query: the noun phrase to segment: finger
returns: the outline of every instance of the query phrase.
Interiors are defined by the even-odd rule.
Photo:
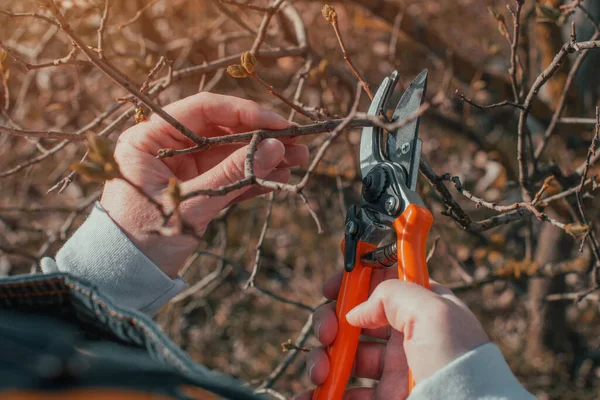
[[[211,169],[220,163],[232,153],[245,146],[242,144],[226,144],[211,149],[207,151],[198,152],[193,154],[194,159],[197,167],[194,171],[179,171],[184,181],[183,174],[193,174],[188,179]],[[309,156],[308,148],[304,145],[285,145],[285,154],[283,159],[276,168],[285,168],[298,166],[307,163]]]
[[[404,348],[404,336],[402,333],[395,331],[392,334],[387,344],[384,358],[382,375],[376,390],[376,398],[381,399],[394,399],[405,398],[408,394],[408,364]]]
[[[313,315],[313,319],[312,324],[315,335],[320,342],[324,345],[330,345],[335,338],[338,328],[338,324],[335,312],[335,303],[329,303],[321,306],[316,309]]]
[[[355,360],[352,370],[352,376],[359,378],[364,378],[380,380],[384,369],[384,359],[386,352],[386,345],[381,343],[361,341],[358,345],[356,353]],[[319,347],[310,351],[307,357],[307,373],[310,379],[314,384],[319,385],[323,383],[329,374],[330,368],[330,362],[324,347]]]
[[[307,146],[303,145],[285,145],[285,154],[284,158],[281,163],[277,166],[278,168],[291,167],[302,165],[308,162],[309,155],[309,151]]]
[[[310,390],[305,391],[295,397],[294,396],[294,400],[311,400],[313,395],[314,389],[310,389]]]
[[[208,129],[217,126],[240,130],[269,129],[277,130],[286,128],[291,125],[286,119],[272,111],[266,110],[253,101],[231,96],[202,92],[170,104],[164,108],[166,112],[193,131],[198,132],[207,132],[206,136],[221,135],[228,131],[219,129]],[[154,129],[180,137],[182,136],[177,130],[159,116],[154,113],[150,119]]]
[[[240,203],[247,200],[269,193],[273,191],[273,189],[262,187],[263,186],[254,185],[250,189],[234,199],[228,204],[228,206],[233,204]],[[265,179],[270,181],[282,183],[287,183],[291,177],[291,173],[289,169],[276,169],[268,175]]]
[[[373,338],[385,340],[389,339],[392,332],[392,329],[390,325],[386,324],[386,325],[378,328],[372,329],[363,329],[362,334],[363,336]]]
[[[381,379],[384,366],[384,358],[386,351],[386,344],[374,342],[361,341],[358,346],[352,372],[352,376],[359,378],[365,378],[378,380]]]
[[[384,326],[389,323],[393,328],[408,335],[411,332],[404,332],[408,324],[411,328],[413,321],[410,319],[429,302],[438,295],[418,285],[411,283],[398,280],[388,280],[379,284],[367,301],[359,305],[349,312],[346,317],[348,321],[351,325],[372,329]]]
[[[323,296],[330,300],[335,300],[337,299],[342,280],[343,276],[343,271],[339,271],[331,277],[326,280],[323,285]]]
[[[376,398],[375,389],[371,388],[350,388],[345,391],[343,398],[343,400],[375,400]],[[394,399],[395,397],[389,397],[389,399]]]
[[[306,362],[307,368],[307,373],[309,378],[314,384],[318,385],[322,384],[325,380],[330,370],[330,366],[329,359],[327,355],[324,347],[319,347],[313,349],[308,353]]]
[[[247,153],[247,145],[237,150],[219,164],[205,173],[182,183],[181,186],[183,194],[197,190],[210,189],[214,189],[233,184],[245,178],[245,169],[244,165]],[[254,156],[254,172],[257,177],[263,178],[273,171],[278,164],[283,160],[285,151],[282,143],[275,139],[267,139],[259,144],[258,148]],[[221,196],[213,196],[208,199],[200,198],[196,201],[202,203],[203,211],[203,215],[211,218],[230,202],[237,197],[251,188],[248,186],[242,189],[233,191]]]
[[[349,388],[344,393],[343,400],[375,400],[375,389],[369,388]],[[315,389],[311,389],[302,393],[293,399],[295,400],[311,400]],[[394,399],[395,397],[390,397],[390,399]]]

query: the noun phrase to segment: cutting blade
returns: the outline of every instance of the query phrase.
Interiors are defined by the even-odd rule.
[[[405,170],[407,174],[406,184],[415,191],[420,158],[420,144],[418,139],[419,117],[414,118],[414,116],[419,110],[424,100],[427,83],[428,71],[426,68],[413,80],[402,96],[396,108],[392,118],[392,122],[410,120],[406,124],[394,131],[389,133],[387,143],[387,158],[391,161],[401,165]]]
[[[365,127],[362,131],[360,146],[360,163],[361,173],[364,178],[374,166],[383,161],[383,154],[381,144],[381,129],[377,127]],[[370,116],[384,115],[387,109],[387,105],[389,98],[395,87],[398,80],[398,74],[395,70],[389,77],[386,77],[378,89],[372,101],[367,114]]]

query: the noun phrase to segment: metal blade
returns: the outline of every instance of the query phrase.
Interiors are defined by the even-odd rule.
[[[380,128],[376,127],[365,127],[362,131],[360,146],[360,165],[362,176],[366,176],[371,169],[383,160],[383,155],[381,145],[381,135]],[[390,76],[385,78],[376,93],[372,101],[367,114],[373,116],[385,114],[387,104],[388,100],[396,85],[398,78],[398,74],[395,70]]]
[[[406,182],[410,189],[415,190],[418,173],[420,154],[420,146],[418,143],[418,131],[420,118],[415,118],[394,132],[389,133],[387,143],[387,158],[391,161],[401,165],[406,169],[408,175]],[[420,108],[423,102],[427,84],[428,70],[425,69],[413,80],[401,98],[395,110],[393,117],[393,121],[403,121],[412,117]]]

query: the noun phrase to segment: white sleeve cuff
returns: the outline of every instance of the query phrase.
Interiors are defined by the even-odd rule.
[[[50,258],[44,258],[41,263],[43,273],[65,272],[88,281],[95,285],[118,305],[135,309],[151,315],[155,313],[173,297],[186,288],[187,284],[179,277],[171,279],[137,248],[97,202],[88,218],[58,252],[55,261]]]
[[[466,353],[415,386],[408,400],[435,400],[439,399],[452,400],[457,399],[514,400],[535,400],[535,397],[523,388],[511,371],[502,354],[496,345],[492,343],[488,343]]]

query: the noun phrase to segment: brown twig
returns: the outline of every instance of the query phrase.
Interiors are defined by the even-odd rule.
[[[286,356],[260,385],[257,389],[264,389],[269,388],[284,374],[287,369],[294,361],[300,353],[298,350],[290,350]],[[310,315],[300,331],[294,343],[298,347],[302,347],[312,332],[312,315]],[[326,302],[322,301],[314,307],[315,309]]]
[[[28,71],[41,69],[51,67],[63,66],[70,65],[76,65],[80,66],[89,65],[90,63],[84,60],[76,60],[75,57],[77,49],[73,47],[67,56],[50,61],[37,64],[33,64],[23,60],[21,56],[14,50],[6,45],[0,40],[0,48],[4,50],[10,57],[22,66]]]
[[[338,23],[337,14],[334,9],[330,6],[326,4],[321,11],[323,15],[332,26],[336,35],[339,44],[343,54],[344,59],[365,90],[371,100],[373,99],[373,94],[368,83],[366,81],[358,71],[354,65],[346,49],[340,32]]]
[[[145,92],[147,91],[150,83],[154,77],[162,68],[166,63],[166,60],[164,56],[161,56],[159,60],[150,72],[149,72],[147,77],[140,88],[140,92],[144,93]]]
[[[272,18],[279,9],[282,4],[283,4],[284,0],[275,0],[273,4],[269,7],[264,16],[260,26],[255,40],[251,48],[250,52],[255,56],[259,57],[258,52],[261,46],[265,39],[267,30],[269,25]]]
[[[249,3],[241,3],[234,0],[219,0],[220,3],[224,4],[233,5],[238,7],[252,10],[262,12],[269,12],[271,8],[269,7],[265,7],[259,6]]]
[[[314,121],[318,121],[318,118],[301,107],[295,104],[287,99],[281,94],[271,85],[266,82],[260,77],[255,73],[249,75],[268,90],[270,94],[278,98],[287,105],[297,112]]]
[[[590,50],[591,49],[584,49],[574,62],[565,81],[564,87],[558,102],[557,107],[548,126],[545,131],[543,140],[538,146],[535,151],[535,159],[538,160],[542,155],[548,143],[550,138],[554,133],[557,123],[567,123],[565,118],[560,119],[566,105],[567,96],[576,75],[587,56]],[[581,10],[594,28],[595,32],[593,36],[589,40],[594,41],[600,39],[600,27],[586,9],[580,4],[576,5]],[[594,123],[593,119],[591,123]]]
[[[562,46],[559,52],[548,66],[536,79],[523,103],[524,108],[520,112],[518,126],[518,152],[517,156],[519,164],[519,182],[523,191],[523,198],[527,201],[532,200],[529,193],[528,170],[527,160],[524,155],[525,146],[526,122],[528,116],[533,102],[542,86],[553,76],[560,66],[562,61],[568,54],[581,51],[587,49],[594,49],[600,47],[600,41],[592,41],[580,42],[575,45],[569,41]]]
[[[133,17],[124,23],[120,24],[117,28],[122,29],[133,23],[139,19],[144,12],[160,0],[151,0],[148,4],[144,5]]]
[[[59,26],[58,22],[44,15],[36,13],[14,13],[10,11],[6,10],[1,10],[0,8],[0,13],[4,14],[10,17],[17,18],[29,17],[43,20],[44,21],[56,26]]]
[[[103,35],[105,28],[106,22],[108,18],[109,12],[110,0],[105,0],[103,12],[98,30],[97,31],[97,45],[96,50],[98,54],[100,59],[104,59],[103,48]]]
[[[496,103],[488,105],[481,105],[474,102],[473,100],[466,97],[457,89],[454,94],[458,95],[463,101],[481,110],[491,109],[499,107],[508,106],[514,107],[519,109],[523,109],[524,107],[523,105],[513,102],[507,101],[503,101]]]
[[[513,91],[514,102],[518,104],[521,100],[519,84],[517,78],[517,63],[519,43],[520,29],[520,17],[524,2],[524,0],[516,0],[517,5],[516,10],[513,14],[513,38],[511,42],[511,48],[510,65],[509,72],[511,79],[511,84]]]
[[[88,58],[91,63],[93,64],[116,83],[127,90],[137,98],[145,105],[193,142],[200,145],[204,143],[205,139],[200,137],[194,132],[190,130],[153,102],[151,98],[139,91],[132,82],[127,79],[119,72],[103,60],[99,58],[97,54],[93,52],[73,30],[56,5],[53,0],[40,0],[46,6],[59,22],[61,29],[77,46]]]
[[[271,217],[274,200],[274,196],[273,192],[269,195],[267,211],[261,232],[259,237],[258,242],[255,249],[255,259],[251,274],[249,278],[244,286],[244,290],[255,286],[255,279],[257,274],[261,259],[262,251],[263,244]]]
[[[77,133],[67,133],[51,131],[29,130],[24,130],[0,126],[0,132],[8,134],[15,136],[23,137],[36,138],[57,139],[73,141],[82,141],[86,139],[85,135]]]

